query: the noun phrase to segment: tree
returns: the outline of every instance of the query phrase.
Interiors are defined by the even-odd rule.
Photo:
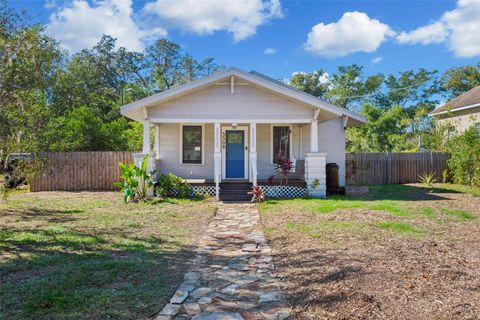
[[[448,69],[443,75],[441,79],[441,83],[443,88],[446,92],[448,98],[452,98],[456,97],[469,90],[476,86],[480,85],[480,62],[475,65],[470,65]]]
[[[337,71],[331,78],[330,85],[330,89],[326,95],[335,105],[353,110],[358,110],[363,103],[369,102],[380,89],[383,82],[383,74],[377,74],[364,78],[363,71],[363,67],[354,64],[347,66],[339,66]]]
[[[366,103],[359,112],[364,115],[367,119],[366,123],[360,126],[349,129],[346,134],[347,140],[347,152],[388,152],[409,150],[415,148],[416,144],[406,132],[405,130],[408,124],[407,115],[404,109],[399,106],[395,106],[389,109],[376,107]]]
[[[25,22],[29,19],[24,15],[18,14],[6,6],[6,1],[0,0],[0,122],[2,126],[0,139],[4,143],[0,143],[0,157],[5,156],[10,150],[21,151],[33,151],[38,147],[39,127],[43,126],[51,116],[48,106],[48,102],[50,95],[50,89],[56,73],[61,66],[63,53],[59,48],[57,42],[43,33],[43,26],[38,25],[28,26]]]
[[[478,187],[480,186],[480,132],[473,126],[464,132],[449,139],[447,145],[447,149],[451,157],[447,161],[448,167],[453,177],[453,182],[461,184],[472,185]]]
[[[400,72],[398,76],[390,75],[386,77],[384,82],[386,87],[385,93],[377,97],[377,103],[385,108],[389,108],[393,106],[400,106],[405,109],[409,120],[409,130],[414,133],[424,130],[428,130],[430,125],[428,113],[432,111],[438,103],[438,95],[441,91],[436,70],[429,71],[422,69],[416,72],[412,70]]]
[[[369,151],[373,152],[390,151],[410,151],[417,150],[422,144],[422,136],[429,131],[432,124],[428,114],[438,102],[439,93],[441,90],[437,76],[437,71],[428,71],[424,69],[401,72],[397,75],[390,75],[376,74],[366,77],[363,72],[363,67],[356,65],[340,66],[330,78],[325,79],[323,70],[310,73],[294,74],[290,80],[290,84],[301,90],[311,94],[329,99],[333,104],[353,110],[358,110],[367,117],[367,124],[347,130],[347,145],[349,151]]]
[[[182,51],[180,47],[177,43],[164,39],[160,39],[146,49],[146,58],[149,68],[149,73],[154,82],[154,86],[160,90],[168,89],[176,85],[182,84],[210,74],[222,68],[214,62],[213,58],[208,58],[202,61],[198,61]]]
[[[82,106],[90,108],[92,112],[105,121],[114,121],[120,117],[119,108],[122,104],[129,102],[130,95],[126,95],[125,92],[134,90],[136,94],[130,98],[137,99],[145,97],[153,92],[148,78],[144,75],[146,67],[143,61],[143,54],[129,51],[124,48],[116,48],[116,40],[109,36],[103,36],[99,43],[91,49],[86,49],[74,55],[64,70],[60,71],[57,75],[53,90],[52,104],[57,114],[62,115],[75,108]]]
[[[290,85],[300,90],[320,98],[324,98],[329,89],[328,74],[323,70],[322,69],[309,73],[300,72],[293,74],[289,81]]]
[[[42,150],[51,151],[91,151],[114,150],[128,150],[128,141],[125,136],[128,125],[128,121],[124,118],[120,118],[114,121],[108,122],[104,122],[98,117],[88,107],[82,106],[70,111],[63,115],[56,117],[50,121],[44,129]]]
[[[46,127],[47,133],[44,140],[52,143],[44,146],[53,150],[71,151],[80,150],[138,150],[141,146],[142,126],[122,117],[119,110],[121,105],[144,97],[154,92],[159,83],[164,86],[170,86],[187,82],[215,71],[219,68],[211,58],[199,62],[187,54],[182,53],[177,44],[164,39],[160,40],[147,50],[147,58],[143,53],[131,52],[123,48],[117,48],[115,39],[105,34],[98,44],[92,48],[83,50],[73,56],[65,68],[58,72],[53,89],[52,106],[58,117],[53,119],[51,124]],[[66,140],[62,142],[54,141],[56,136],[65,136]],[[80,132],[76,141],[72,140],[75,129]],[[112,130],[112,135],[107,129]]]

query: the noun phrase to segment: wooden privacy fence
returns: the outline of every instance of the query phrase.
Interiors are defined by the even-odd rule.
[[[92,190],[115,190],[113,183],[120,180],[119,162],[128,163],[133,162],[133,152],[105,152],[69,152],[39,153],[37,156],[45,160],[44,172],[31,180],[30,191],[49,191],[60,190],[69,191]],[[347,185],[393,184],[417,182],[419,175],[429,172],[436,172],[437,177],[441,179],[443,171],[447,168],[446,161],[449,155],[445,153],[352,153],[346,155],[346,175]]]
[[[42,153],[36,155],[45,161],[42,173],[31,180],[30,187],[30,191],[49,191],[60,190],[69,191],[92,190],[115,190],[114,182],[120,181],[120,171],[118,166],[119,162],[128,163],[134,162],[132,152],[121,151],[109,152],[100,151],[102,152],[64,152]]]
[[[347,185],[393,184],[412,183],[418,182],[418,176],[426,173],[435,172],[438,179],[442,179],[442,173],[447,167],[448,153],[351,153],[346,155],[346,175]]]

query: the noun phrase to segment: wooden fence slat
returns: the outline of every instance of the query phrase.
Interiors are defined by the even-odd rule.
[[[40,153],[36,156],[45,160],[45,167],[42,173],[32,179],[30,186],[31,192],[44,191],[53,191],[57,190],[68,191],[93,190],[114,190],[114,182],[120,181],[120,172],[118,168],[118,163],[121,162],[128,164],[133,162],[133,156],[132,152],[124,151],[113,151],[105,152],[62,152]]]
[[[37,156],[46,160],[46,166],[41,174],[32,179],[30,187],[32,192],[41,191],[68,190],[72,191],[87,190],[115,190],[114,183],[120,180],[120,172],[118,168],[118,162],[128,164],[133,162],[133,153],[126,151],[109,152],[69,152],[39,153]],[[442,173],[447,167],[448,154],[444,153],[348,153],[345,158],[346,168],[346,185],[392,184],[401,183],[416,183],[419,175],[429,172],[436,172],[437,178],[442,179]]]
[[[346,155],[346,181],[347,185],[391,184],[404,183],[414,183],[418,181],[418,176],[427,173],[436,172],[437,178],[442,179],[442,173],[447,167],[448,153],[351,153]]]

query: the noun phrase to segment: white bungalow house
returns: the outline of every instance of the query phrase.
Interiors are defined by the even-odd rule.
[[[194,182],[210,183],[217,200],[227,182],[242,181],[251,185],[266,184],[267,179],[272,183],[272,176],[278,178],[274,163],[279,151],[294,162],[295,170],[289,177],[293,184],[305,186],[310,196],[321,197],[326,196],[325,163],[338,163],[340,185],[345,186],[345,128],[365,123],[363,116],[332,104],[256,72],[247,72],[234,68],[229,68],[206,77],[153,95],[123,106],[120,111],[126,117],[143,123],[144,128],[142,153],[135,154],[135,161],[149,153],[153,161],[148,165],[162,173],[171,173]],[[154,127],[154,143],[151,149],[150,130]]]

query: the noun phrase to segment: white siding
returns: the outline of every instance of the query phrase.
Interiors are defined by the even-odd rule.
[[[213,179],[213,124],[205,124],[205,165],[180,164],[180,124],[160,124],[160,160],[157,168],[162,173],[166,173],[171,172],[184,178],[198,178]],[[345,185],[345,133],[343,127],[342,118],[339,118],[318,124],[319,145],[319,152],[323,152],[327,153],[326,159],[327,163],[333,162],[339,164],[340,185]],[[274,167],[272,163],[271,144],[271,124],[257,124],[257,155],[258,179],[268,179],[271,175],[275,175]],[[296,173],[290,175],[291,178],[298,178],[303,179],[303,160],[310,147],[310,124],[294,124],[292,127],[292,140],[293,154],[297,161],[298,169]],[[300,136],[300,129],[302,133]]]
[[[275,168],[272,162],[273,157],[272,150],[271,124],[257,124],[257,157],[258,179],[268,179],[270,176],[275,175]],[[292,147],[293,157],[298,160],[302,160],[304,156],[300,154],[300,125],[296,124],[292,124]],[[290,174],[292,178],[298,178],[303,179],[303,172],[301,164],[299,167],[299,172]],[[281,124],[272,124],[275,125],[283,125]]]
[[[203,151],[205,153],[204,158],[205,160],[203,165],[189,164],[181,164],[180,141],[180,124],[160,124],[160,160],[157,169],[162,173],[171,173],[184,178],[204,178],[213,179],[213,165],[214,147],[213,143],[214,139],[213,132],[213,124],[205,124],[205,147]]]
[[[337,163],[339,166],[339,180],[341,186],[345,186],[345,176],[346,172],[345,161],[345,131],[343,127],[343,122],[341,117],[318,124],[318,144],[320,153],[327,153],[326,159],[326,163]],[[308,124],[302,128],[302,146],[303,158],[310,148],[310,125]]]
[[[259,120],[278,119],[292,120],[299,119],[310,119],[313,114],[313,110],[307,106],[299,104],[285,98],[250,85],[235,86],[235,94],[230,94],[230,86],[224,85],[214,85],[157,106],[150,107],[148,111],[150,118],[175,119],[181,118],[215,120],[234,120],[238,122],[242,122],[242,120],[255,119]]]

